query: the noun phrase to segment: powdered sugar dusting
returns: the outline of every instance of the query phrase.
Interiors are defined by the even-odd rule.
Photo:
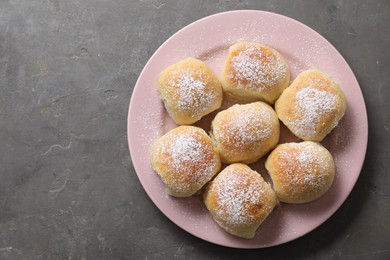
[[[228,76],[238,82],[237,83],[238,87],[244,88],[257,89],[261,90],[276,84],[285,77],[288,69],[284,64],[284,63],[278,56],[267,53],[263,50],[266,47],[258,47],[250,46],[232,58],[233,72]]]
[[[329,69],[337,69],[332,62],[332,59],[328,58],[332,51],[331,45],[324,45],[321,37],[313,37],[306,34],[298,33],[300,34],[289,35],[291,41],[298,43],[288,49],[290,55],[288,60],[292,77],[294,77],[300,73],[311,68],[316,68],[323,71],[329,71]],[[338,73],[331,73],[336,76]]]
[[[170,173],[169,178],[169,182],[172,184],[181,184],[174,187],[182,190],[177,190],[177,192],[184,192],[194,186],[203,186],[214,174],[218,164],[218,160],[214,152],[211,142],[207,143],[201,140],[202,136],[194,130],[177,133],[172,133],[165,136],[162,138],[168,138],[159,147],[158,151],[160,163],[167,166],[166,172]]]
[[[174,96],[177,101],[177,108],[182,111],[189,111],[193,112],[193,117],[203,114],[217,99],[216,95],[211,91],[206,91],[206,84],[202,74],[200,73],[196,76],[192,75],[192,72],[188,71],[179,71],[180,75],[177,81],[170,80],[169,85],[175,88]]]
[[[251,175],[236,171],[228,171],[220,178],[214,181],[216,189],[215,191],[218,203],[218,207],[216,213],[219,218],[224,219],[228,225],[240,224],[249,224],[255,220],[252,212],[254,207],[260,208],[262,203],[261,197],[265,192],[260,181],[255,179]]]
[[[308,190],[313,190],[320,189],[325,186],[329,167],[329,161],[321,155],[320,149],[314,144],[310,142],[304,142],[302,143],[292,143],[288,144],[292,149],[281,150],[279,154],[280,159],[279,160],[280,164],[279,166],[283,171],[283,183],[287,186],[284,188],[293,189],[296,187],[307,187]]]
[[[223,131],[220,131],[221,136],[217,137],[223,143],[236,148],[246,147],[250,149],[257,149],[257,145],[270,137],[272,133],[272,128],[271,128],[273,121],[270,113],[267,109],[255,108],[251,105],[237,105],[232,107],[230,111],[234,111],[234,116],[229,117],[229,121],[224,122],[224,125],[222,125]]]
[[[171,166],[175,171],[180,170],[184,163],[198,163],[204,160],[205,158],[204,148],[202,144],[196,140],[193,136],[180,135],[172,141],[168,147],[169,150],[172,157],[172,161]]]
[[[323,116],[330,113],[336,109],[337,101],[337,97],[333,94],[329,92],[321,90],[311,87],[305,87],[296,93],[297,106],[295,107],[298,112],[298,114],[302,114],[302,118],[296,123],[297,127],[296,130],[298,135],[312,135],[316,134],[318,124]],[[337,124],[337,122],[332,122],[333,125]]]

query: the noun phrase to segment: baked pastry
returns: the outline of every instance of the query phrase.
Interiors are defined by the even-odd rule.
[[[302,139],[308,141],[315,141],[319,142],[336,127],[345,113],[346,107],[346,100],[344,94],[338,85],[325,74],[317,70],[308,70],[299,74],[293,82],[282,94],[275,104],[275,109],[279,118],[293,134]]]
[[[192,58],[188,58],[172,65],[165,69],[159,74],[157,87],[158,93],[164,104],[169,114],[176,123],[180,125],[187,124],[193,124],[204,116],[221,107],[223,93],[221,83],[213,71],[206,64],[199,60]]]
[[[168,193],[173,196],[178,197],[187,197],[193,195],[205,185],[220,170],[221,164],[220,159],[214,148],[210,138],[203,129],[192,126],[180,126],[171,130],[155,142],[151,150],[151,163],[153,168],[161,178],[168,188]]]
[[[239,98],[243,101],[249,102],[258,101],[264,101],[270,104],[274,103],[283,91],[288,86],[290,78],[290,74],[288,66],[281,54],[275,50],[265,45],[254,42],[240,42],[231,46],[229,50],[229,54],[225,62],[222,74],[221,81],[224,90],[229,94]]]
[[[212,132],[211,136],[223,163],[236,163],[234,162],[252,163],[258,160],[276,146],[279,140],[280,130],[279,121],[275,112],[270,105],[260,101],[247,104],[236,104],[229,108],[218,113],[212,122]]]
[[[229,233],[239,237],[248,238],[253,238],[257,229],[260,225],[273,210],[277,203],[277,199],[275,194],[270,185],[264,181],[261,175],[251,169],[246,165],[238,163],[228,166],[221,172],[207,186],[203,195],[205,205],[221,228],[225,230]]]
[[[326,193],[333,183],[335,171],[335,166],[332,156],[328,150],[318,143],[309,141],[305,141],[300,143],[287,143],[278,145],[270,154],[266,161],[265,166],[273,182],[273,188],[279,200],[283,202],[297,204],[310,202],[320,197]]]

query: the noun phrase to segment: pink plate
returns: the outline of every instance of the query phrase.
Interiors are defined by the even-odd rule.
[[[206,17],[189,25],[172,36],[156,51],[144,68],[135,86],[131,100],[128,117],[128,134],[129,146],[134,167],[141,183],[151,199],[164,214],[181,228],[198,237],[216,244],[239,248],[260,248],[281,244],[297,238],[313,230],[329,218],[343,203],[356,183],[362,167],[366,151],[368,135],[367,115],[364,100],[358,83],[348,64],[333,46],[320,35],[308,27],[292,19],[277,14],[260,11],[232,11]],[[323,197],[311,203],[300,205],[290,205],[281,203],[259,228],[256,237],[250,240],[237,238],[228,234],[217,226],[198,195],[190,198],[174,198],[166,195],[165,186],[152,169],[149,160],[149,151],[153,142],[169,130],[176,126],[166,112],[156,93],[157,74],[162,70],[172,64],[190,56],[203,60],[219,75],[228,52],[229,46],[240,41],[254,41],[266,44],[276,49],[285,57],[290,67],[292,79],[301,71],[311,68],[316,68],[330,75],[334,81],[338,82],[346,94],[348,106],[346,114],[338,126],[322,143],[333,154],[336,165],[336,177],[332,187]],[[262,160],[251,166],[267,178]],[[286,129],[282,130],[281,143],[292,139]]]

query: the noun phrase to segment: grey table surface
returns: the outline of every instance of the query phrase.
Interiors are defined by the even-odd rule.
[[[232,259],[243,258],[278,259],[390,259],[390,22],[390,1],[318,1],[183,1],[147,0],[143,1],[121,0],[0,0],[0,259]],[[275,247],[252,250],[233,249],[212,244],[195,237],[178,227],[163,215],[147,196],[136,175],[128,149],[126,132],[128,107],[135,83],[143,67],[157,48],[176,31],[198,19],[219,12],[237,9],[251,9],[275,12],[295,19],[313,28],[335,46],[347,61],[357,77],[365,99],[369,121],[369,138],[367,154],[363,169],[356,185],[347,200],[333,216],[318,228],[297,240]]]

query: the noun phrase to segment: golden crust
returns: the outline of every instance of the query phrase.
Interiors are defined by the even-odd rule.
[[[241,42],[231,46],[229,50],[229,54],[225,62],[221,78],[221,81],[224,91],[233,96],[238,97],[243,101],[247,102],[260,101],[264,101],[270,104],[274,103],[283,91],[288,86],[290,78],[290,74],[288,66],[281,54],[275,50],[265,45],[254,42]]]
[[[178,197],[187,197],[193,195],[205,185],[220,170],[221,164],[220,159],[212,144],[210,137],[205,133],[203,129],[191,126],[180,126],[167,133],[155,142],[151,150],[151,162],[153,168],[167,186],[170,195]]]
[[[159,95],[172,119],[179,125],[188,124],[192,124],[201,119],[204,115],[208,114],[217,109],[221,106],[223,93],[221,84],[218,78],[212,70],[206,64],[199,60],[192,58],[188,58],[172,65],[165,69],[159,74],[157,90]]]
[[[275,112],[268,104],[259,101],[253,103],[241,105],[236,104],[229,108],[218,113],[212,122],[212,138],[223,163],[233,163],[237,162],[252,163],[258,160],[276,146],[279,140],[280,130],[279,121]]]
[[[272,211],[277,204],[277,199],[275,194],[270,185],[264,181],[261,175],[249,168],[247,165],[237,163],[228,166],[208,185],[204,193],[204,202],[214,219],[224,230],[233,235],[245,238],[253,238],[257,229]]]
[[[333,182],[335,171],[335,166],[332,156],[328,150],[318,143],[307,141],[299,143],[288,143],[278,145],[270,154],[266,161],[265,166],[273,182],[273,188],[279,200],[283,202],[297,204],[310,202],[324,195],[329,189]]]
[[[289,129],[292,133],[303,140],[310,141],[315,141],[319,142],[336,127],[345,113],[346,107],[346,100],[344,94],[338,85],[334,82],[325,74],[317,70],[307,70],[298,75],[291,85],[285,90],[275,104],[275,110],[279,118]]]

